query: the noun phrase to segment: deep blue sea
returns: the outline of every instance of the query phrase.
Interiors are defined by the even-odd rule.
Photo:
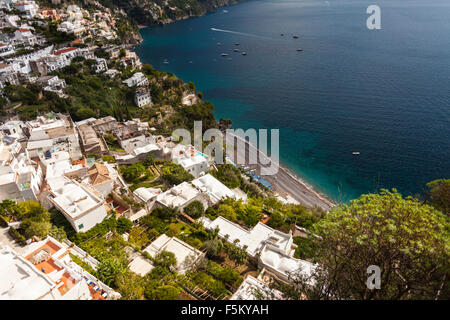
[[[396,188],[406,196],[423,192],[426,182],[440,178],[450,178],[450,0],[444,0],[315,0],[255,0],[220,9],[217,13],[174,23],[163,27],[145,28],[141,30],[145,42],[136,49],[142,60],[161,70],[172,72],[185,81],[193,81],[206,99],[214,103],[216,118],[232,118],[234,128],[279,128],[281,162],[320,191],[337,201],[345,201],[382,188]],[[381,9],[381,30],[370,31],[366,28],[367,6],[377,3]],[[247,52],[246,57],[233,51],[234,47]],[[214,31],[210,28],[226,30],[231,32]],[[298,39],[292,38],[293,33],[300,35]],[[221,53],[228,53],[229,57],[221,57]],[[163,64],[164,59],[169,61],[169,65]]]

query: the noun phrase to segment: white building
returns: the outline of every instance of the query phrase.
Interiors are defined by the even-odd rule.
[[[120,295],[91,275],[71,260],[67,247],[49,236],[45,240],[33,243],[25,248],[25,253],[22,257],[12,249],[0,243],[0,271],[4,276],[0,277],[0,300],[98,300],[115,299],[120,297]]]
[[[210,166],[209,162],[207,158],[203,153],[197,152],[193,146],[186,146],[179,144],[172,149],[172,161],[175,163],[180,165],[195,178],[198,178],[200,175],[209,170]]]
[[[153,207],[156,201],[156,197],[163,192],[162,191],[162,190],[158,188],[150,188],[140,187],[133,191],[134,196],[141,202],[145,204],[147,210],[152,210]]]
[[[146,134],[142,133],[143,134],[135,134],[133,135],[120,140],[120,145],[126,152],[131,154],[137,148],[143,147],[149,145],[154,145],[155,143],[155,139],[150,134]]]
[[[176,269],[179,274],[183,274],[191,268],[198,260],[202,258],[206,254],[191,246],[175,237],[169,237],[163,233],[145,249],[144,248],[144,252],[147,252],[152,258],[164,251],[173,253],[175,255],[177,262]]]
[[[150,92],[145,88],[140,88],[136,90],[134,100],[135,104],[140,108],[144,106],[149,105],[152,103]]]
[[[93,66],[94,69],[96,73],[98,73],[103,72],[108,70],[108,67],[106,59],[102,58],[95,58],[96,62]]]
[[[190,203],[196,200],[202,202],[205,208],[208,208],[208,202],[204,198],[203,194],[189,183],[188,182],[184,182],[156,196],[156,204],[166,207],[170,207],[175,208],[181,210]]]
[[[144,86],[148,84],[148,80],[146,76],[141,72],[138,72],[134,74],[129,78],[123,81],[123,83],[127,85],[128,87],[139,86]]]
[[[23,44],[31,46],[38,44],[38,40],[36,36],[33,35],[30,29],[19,29],[15,31],[13,40],[14,44]]]
[[[111,175],[107,166],[99,163],[95,163],[95,164],[91,166],[88,170],[88,176],[89,174],[88,182],[95,190],[101,194],[104,199],[113,191],[114,187],[114,180]]]
[[[14,54],[15,52],[14,46],[10,44],[8,44],[0,43],[0,57],[3,57]]]
[[[238,200],[246,201],[247,199],[240,194],[233,191],[226,186],[210,174],[207,174],[193,180],[191,183],[207,196],[210,202],[210,206],[213,206],[218,203],[218,202],[227,198]]]
[[[87,231],[99,223],[103,221],[107,214],[104,200],[92,190],[86,186],[75,181],[69,179],[65,177],[61,177],[60,179],[55,179],[50,186],[50,193],[48,197],[49,201],[59,210],[63,213],[66,218],[72,225],[76,232],[83,232]]]
[[[22,1],[14,4],[14,9],[15,9],[23,13],[24,13],[27,18],[33,18],[37,13],[39,9],[39,7],[36,3],[35,1]]]
[[[260,280],[250,275],[247,275],[243,282],[230,299],[231,300],[283,300],[283,295],[280,291],[271,288],[266,284]]]
[[[212,221],[206,217],[202,217],[198,220],[204,225],[207,230],[212,231],[219,229],[219,237],[226,240],[231,243],[238,240],[236,245],[243,249],[244,247],[249,257],[258,262],[260,268],[269,272],[281,281],[289,282],[289,274],[297,272],[301,272],[308,276],[314,269],[314,265],[310,262],[294,258],[295,248],[297,247],[293,242],[292,231],[287,234],[272,228],[260,222],[249,231],[236,224],[220,216]]]
[[[27,152],[16,154],[12,149],[14,145],[6,146],[1,139],[0,144],[0,201],[9,199],[18,201],[37,200],[43,180],[43,173],[41,167],[35,162],[30,159]]]

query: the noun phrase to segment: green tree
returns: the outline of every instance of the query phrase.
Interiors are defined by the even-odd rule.
[[[439,179],[428,183],[427,186],[429,190],[428,192],[428,196],[432,205],[443,212],[443,213],[450,214],[450,179]]]
[[[119,234],[123,234],[124,233],[129,232],[132,227],[133,223],[129,219],[122,217],[121,217],[117,219],[117,231]]]
[[[179,299],[179,295],[181,291],[179,288],[169,285],[164,285],[157,287],[152,293],[153,299],[158,300],[177,300]]]
[[[248,246],[244,246],[242,249],[237,246],[238,241],[235,240],[234,244],[226,243],[225,242],[224,247],[231,260],[233,260],[235,265],[233,266],[236,267],[241,264],[246,264],[248,261],[248,256],[246,251],[247,247]]]
[[[217,237],[214,238],[206,241],[205,241],[202,246],[201,249],[206,251],[206,255],[210,258],[212,258],[216,256],[222,249],[223,248],[223,244],[221,240]]]
[[[195,219],[200,218],[203,214],[205,210],[203,204],[199,201],[193,201],[184,208],[184,212],[190,216]]]
[[[109,259],[101,262],[97,268],[97,277],[104,283],[109,286],[117,287],[119,283],[118,280],[120,275],[124,275],[127,271],[125,266],[121,263]]]
[[[169,220],[176,217],[178,214],[178,210],[174,208],[166,207],[162,207],[164,208],[157,208],[152,211],[152,215],[164,220]]]
[[[76,113],[76,118],[80,120],[87,119],[87,118],[96,117],[96,113],[91,109],[89,108],[83,107],[79,109],[78,110]]]
[[[159,266],[164,268],[169,269],[176,266],[177,262],[175,255],[172,252],[164,251],[154,257],[154,261],[153,261],[155,266]]]
[[[444,215],[434,208],[410,197],[404,198],[394,189],[393,191],[383,190],[378,194],[363,195],[349,204],[334,208],[313,227],[318,237],[313,238],[317,247],[315,258],[318,264],[310,276],[298,272],[291,275],[291,281],[295,284],[289,291],[292,297],[299,297],[301,293],[310,299],[426,299],[445,298],[438,293],[445,291],[448,284],[450,253],[450,226]],[[366,284],[368,276],[367,270],[370,265],[379,266],[381,273],[381,286],[379,290],[369,289]],[[316,284],[311,286],[311,280]]]

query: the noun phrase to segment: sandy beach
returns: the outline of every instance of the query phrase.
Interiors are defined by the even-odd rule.
[[[300,178],[295,175],[279,163],[277,172],[270,175],[262,175],[263,178],[272,184],[272,190],[283,196],[289,195],[303,205],[310,207],[317,206],[327,211],[336,204],[309,185]],[[245,165],[255,170],[259,175],[261,172],[261,167],[268,167],[259,163],[261,158],[263,163],[270,163],[271,159],[265,154],[254,146],[243,139],[233,134],[228,133],[226,137],[226,145],[228,146],[233,144],[233,139],[236,139],[234,145],[237,145],[237,139],[245,143],[245,149],[239,148],[236,149],[233,157],[233,152],[227,148],[226,153],[236,163],[238,155],[246,160]],[[257,164],[249,164],[248,161],[251,156],[257,156],[258,162]]]

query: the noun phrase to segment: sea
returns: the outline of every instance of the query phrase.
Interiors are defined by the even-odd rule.
[[[234,128],[279,129],[280,160],[283,165],[316,189],[336,202],[347,202],[366,193],[395,188],[405,196],[423,194],[427,182],[441,178],[450,178],[450,1],[446,0],[252,0],[236,5],[220,8],[217,12],[161,26],[142,28],[141,32],[144,42],[135,49],[142,61],[151,64],[157,69],[173,73],[184,81],[193,81],[205,100],[213,102],[215,118],[232,118]],[[378,4],[381,30],[367,28],[368,6]]]

